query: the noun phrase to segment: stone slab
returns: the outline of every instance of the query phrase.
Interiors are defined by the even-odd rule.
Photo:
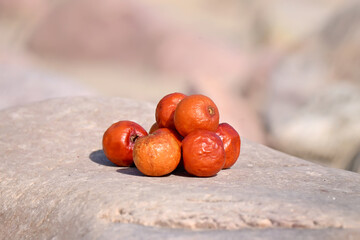
[[[101,149],[102,133],[114,122],[125,119],[132,120],[149,129],[154,121],[155,104],[119,98],[78,97],[55,99],[0,111],[0,236],[4,239],[138,239],[172,238],[185,239],[200,239],[204,238],[223,239],[239,238],[246,239],[360,239],[360,174],[324,167],[290,156],[244,139],[239,160],[231,169],[221,171],[217,176],[210,178],[194,178],[181,171],[164,177],[145,177],[135,168],[116,167],[106,159]]]

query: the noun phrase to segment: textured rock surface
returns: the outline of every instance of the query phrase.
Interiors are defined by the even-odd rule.
[[[134,120],[149,129],[154,120],[154,104],[117,98],[69,98],[46,101],[30,105],[0,111],[0,236],[5,239],[57,238],[62,239],[91,238],[109,239],[118,238],[126,239],[139,238],[157,239],[167,237],[183,239],[206,238],[211,237],[216,239],[233,238],[254,239],[258,238],[333,239],[354,239],[360,237],[360,175],[342,170],[327,168],[289,156],[243,139],[240,159],[234,167],[220,172],[217,176],[210,178],[195,178],[181,172],[164,177],[145,177],[135,168],[122,168],[112,165],[104,156],[101,150],[101,136],[110,124],[121,119]]]

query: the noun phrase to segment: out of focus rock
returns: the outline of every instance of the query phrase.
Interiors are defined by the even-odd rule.
[[[141,64],[147,61],[152,52],[161,42],[164,32],[161,28],[163,24],[151,10],[151,8],[133,1],[123,1],[107,0],[103,1],[87,0],[77,0],[75,1],[66,1],[54,8],[34,32],[29,41],[29,47],[34,51],[42,55],[68,59],[80,59],[84,60],[89,59],[103,60],[112,59],[120,59],[127,62],[134,62]]]
[[[319,36],[319,49],[324,49],[324,54],[331,71],[329,76],[336,81],[341,81],[343,80],[350,81],[354,84],[360,86],[360,48],[359,44],[360,40],[360,3],[356,1],[354,3],[340,10],[325,26]]]
[[[101,2],[93,0],[77,0],[75,1],[67,1],[53,9],[51,13],[37,27],[28,41],[28,46],[33,53],[47,57],[67,60],[100,61],[118,61],[122,64],[140,69],[145,68],[155,69],[156,71],[170,73],[191,79],[199,75],[208,75],[214,78],[231,79],[238,77],[246,64],[246,59],[237,47],[232,47],[225,43],[217,42],[215,38],[193,32],[187,27],[179,26],[176,21],[159,10],[151,7],[146,0],[134,1],[124,1],[106,0]]]
[[[19,18],[28,19],[35,18],[44,14],[49,10],[50,5],[51,1],[43,0],[0,0],[0,18]]]
[[[353,166],[353,160],[360,152],[360,90],[352,85],[338,83],[340,84],[333,84],[313,95],[311,99],[303,106],[297,109],[296,113],[286,120],[277,122],[280,125],[272,125],[272,143],[276,147],[297,156],[301,156],[314,161],[321,161],[330,164],[335,167],[357,171],[360,171],[357,167]]]
[[[82,85],[78,84],[63,77],[57,76],[53,74],[39,70],[33,67],[24,65],[0,64],[0,109],[20,105],[27,104],[31,102],[53,98],[75,96],[82,96],[95,94],[96,92]]]
[[[270,129],[270,134],[273,146],[287,152],[310,159],[329,163],[334,166],[359,171],[354,162],[360,151],[360,71],[357,67],[360,63],[360,48],[358,44],[360,40],[360,4],[356,3],[340,9],[320,32],[307,40],[282,61],[273,74],[269,91],[269,99],[266,110]]]

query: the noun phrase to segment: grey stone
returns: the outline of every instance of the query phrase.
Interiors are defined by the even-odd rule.
[[[154,121],[155,104],[119,98],[99,98],[81,97],[50,100],[0,111],[0,236],[4,239],[151,239],[157,238],[192,239],[230,239],[234,238],[253,239],[355,239],[360,237],[360,175],[342,170],[323,167],[276,151],[243,139],[240,158],[233,168],[222,171],[212,178],[197,178],[180,171],[164,177],[146,177],[135,168],[116,167],[107,160],[101,149],[102,133],[114,122],[124,119],[134,120],[148,130]]]
[[[0,109],[6,108],[52,98],[75,96],[87,96],[95,94],[96,92],[87,87],[58,75],[49,71],[45,71],[23,64],[10,64],[2,63],[0,66]]]
[[[301,156],[312,161],[323,162],[334,167],[360,172],[359,166],[360,160],[355,159],[360,153],[360,89],[348,83],[338,83],[324,87],[312,96],[307,103],[300,107],[290,107],[290,101],[279,102],[268,110],[273,115],[271,132],[272,144],[278,148],[296,156]],[[281,116],[283,117],[293,111],[293,116],[285,120],[280,120]],[[284,108],[287,103],[289,108]]]
[[[280,150],[304,158],[325,163],[334,167],[360,172],[358,156],[360,155],[360,73],[359,68],[354,66],[359,63],[360,55],[359,43],[360,39],[360,5],[358,1],[343,2],[345,3],[335,11],[321,29],[300,43],[288,53],[272,73],[268,96],[264,110],[269,126],[270,144]]]

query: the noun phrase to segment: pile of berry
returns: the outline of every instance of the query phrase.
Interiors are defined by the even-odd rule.
[[[187,96],[181,93],[172,93],[162,98],[158,103],[155,114],[156,121],[151,128],[148,135],[145,129],[135,122],[125,120],[112,124],[106,131],[103,136],[103,149],[106,156],[110,161],[119,166],[130,166],[134,163],[138,170],[148,176],[162,176],[171,173],[177,168],[184,168],[189,174],[200,177],[208,177],[216,175],[221,169],[230,168],[237,160],[239,156],[241,142],[240,137],[236,130],[230,125],[226,123],[219,124],[219,112],[217,107],[213,101],[208,97],[203,95],[193,95]]]

